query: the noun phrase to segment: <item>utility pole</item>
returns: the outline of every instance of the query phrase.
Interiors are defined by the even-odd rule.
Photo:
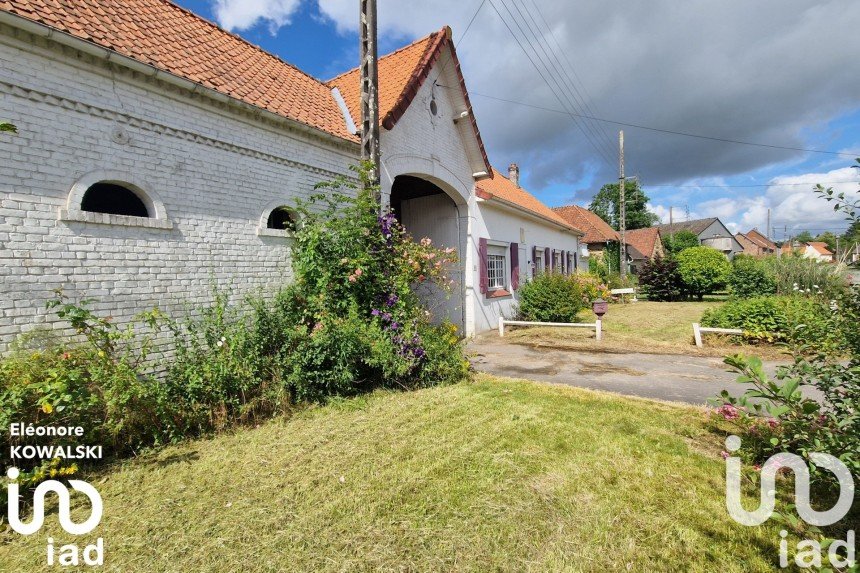
[[[670,244],[671,244],[674,238],[673,227],[673,208],[674,207],[670,206],[669,211],[669,240]]]
[[[380,181],[379,105],[378,94],[378,75],[377,18],[377,5],[376,0],[360,0],[360,77],[361,99],[361,160],[372,162],[373,166],[370,176],[370,184],[376,186]],[[376,200],[381,200],[377,191]]]
[[[771,209],[769,208],[768,207],[767,214],[766,239],[767,237],[768,241],[770,236],[771,222]]]
[[[626,219],[626,205],[625,186],[624,163],[624,133],[622,129],[619,133],[619,159],[620,175],[619,180],[620,184],[619,203],[619,210],[620,214],[619,219],[620,247],[620,265],[619,272],[622,279],[626,277],[626,243],[625,239]]]

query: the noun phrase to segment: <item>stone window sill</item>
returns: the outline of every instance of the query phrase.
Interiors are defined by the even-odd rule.
[[[106,225],[139,227],[155,229],[173,229],[173,222],[169,220],[152,218],[110,214],[75,210],[59,209],[59,220],[64,221]]]
[[[258,236],[269,237],[274,237],[290,239],[294,239],[295,235],[293,231],[282,229],[259,228],[258,226],[257,233]]]

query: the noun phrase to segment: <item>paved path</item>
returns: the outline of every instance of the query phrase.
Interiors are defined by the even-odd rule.
[[[472,361],[477,370],[497,375],[566,384],[579,387],[648,398],[702,405],[725,389],[735,396],[742,394],[745,386],[735,382],[737,375],[728,371],[720,358],[674,355],[600,353],[532,347],[507,342],[491,336],[482,336],[470,343],[468,349],[474,355]],[[771,375],[775,370],[776,362],[765,362],[766,369]]]

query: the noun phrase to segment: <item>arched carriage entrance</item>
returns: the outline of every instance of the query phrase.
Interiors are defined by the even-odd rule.
[[[415,175],[399,175],[394,179],[390,194],[389,205],[394,213],[416,242],[426,237],[431,239],[434,246],[442,248],[454,247],[457,251],[460,261],[456,268],[450,270],[449,275],[455,281],[448,295],[435,285],[424,284],[416,286],[417,291],[432,313],[435,323],[447,319],[463,331],[465,322],[463,277],[464,273],[467,218],[461,215],[461,208],[466,209],[465,203],[460,207],[444,189],[429,179]]]

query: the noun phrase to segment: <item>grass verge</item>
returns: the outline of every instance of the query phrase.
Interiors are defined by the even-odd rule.
[[[89,477],[104,496],[105,515],[98,529],[82,539],[72,539],[59,529],[53,510],[41,532],[28,537],[7,533],[0,536],[0,562],[8,572],[45,571],[45,537],[53,535],[56,545],[103,536],[106,552],[105,571],[140,572],[417,571],[772,571],[778,551],[778,527],[746,528],[731,522],[724,507],[724,481],[719,438],[706,431],[702,410],[522,381],[477,376],[474,382],[407,393],[382,393],[338,402],[255,428],[165,449]],[[78,521],[85,517],[77,507],[72,516]]]
[[[611,305],[603,320],[604,338],[600,343],[594,339],[594,331],[585,329],[536,327],[513,328],[506,335],[510,342],[552,348],[612,352],[640,352],[660,354],[678,354],[720,357],[740,352],[774,360],[788,359],[779,346],[735,344],[727,337],[709,334],[705,335],[704,348],[695,347],[691,323],[699,321],[704,311],[721,305],[721,301],[709,300],[702,302],[660,302],[640,301],[633,303]],[[593,322],[594,316],[589,309],[580,316],[583,322]]]

